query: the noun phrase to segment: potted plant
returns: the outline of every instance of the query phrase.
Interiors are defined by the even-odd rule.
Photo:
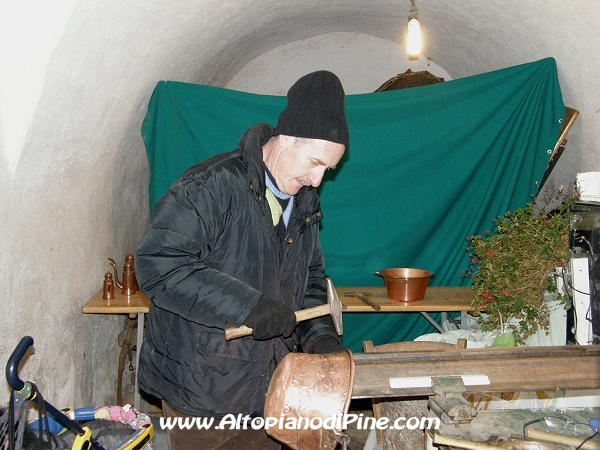
[[[515,344],[521,345],[540,328],[547,332],[549,324],[549,309],[543,295],[548,292],[556,292],[556,280],[554,276],[557,267],[567,267],[569,248],[569,206],[572,201],[564,200],[551,214],[535,213],[534,203],[528,203],[526,207],[506,212],[504,216],[493,220],[494,229],[486,232],[484,236],[478,235],[468,237],[470,257],[469,269],[460,276],[471,278],[474,297],[472,304],[474,310],[483,312],[479,317],[481,331],[497,331],[501,333],[513,333]]]

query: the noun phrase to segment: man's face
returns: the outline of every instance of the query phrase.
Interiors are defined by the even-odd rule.
[[[278,187],[284,194],[295,195],[304,186],[318,187],[321,183],[324,174],[327,169],[334,169],[344,154],[345,148],[343,144],[317,139],[298,138],[280,135],[278,145],[272,155],[264,161],[274,177]]]

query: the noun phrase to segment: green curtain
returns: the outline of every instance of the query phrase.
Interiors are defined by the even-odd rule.
[[[456,286],[469,283],[459,275],[468,267],[467,236],[484,232],[492,227],[491,220],[514,208],[524,206],[535,195],[560,131],[565,112],[554,58],[546,58],[539,61],[442,83],[409,89],[346,96],[346,107],[351,143],[337,170],[325,179],[319,190],[324,216],[321,233],[327,271],[336,286],[383,286],[383,279],[374,273],[388,267],[416,267],[434,271],[431,285]],[[164,81],[155,87],[142,128],[151,174],[149,193],[151,207],[189,166],[214,154],[237,148],[237,138],[256,121],[276,124],[278,115],[286,104],[285,96],[266,96],[201,85]],[[435,329],[419,314],[344,313],[344,345],[355,352],[362,351],[362,341],[369,339],[376,345],[388,342],[411,340]]]

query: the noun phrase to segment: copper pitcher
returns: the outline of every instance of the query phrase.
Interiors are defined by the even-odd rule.
[[[132,254],[128,252],[123,269],[122,281],[118,277],[116,262],[111,258],[107,258],[110,262],[114,269],[114,280],[117,287],[121,289],[121,293],[128,296],[132,295],[136,293],[138,289],[137,281],[135,275],[134,262],[134,258]]]
[[[115,298],[114,291],[114,286],[113,275],[109,272],[108,271],[105,275],[103,287],[103,296],[102,298],[106,300],[110,300]]]

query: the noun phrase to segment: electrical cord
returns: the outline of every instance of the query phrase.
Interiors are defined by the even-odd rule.
[[[600,433],[596,432],[594,434],[588,437],[583,441],[581,443],[575,450],[580,450],[584,444],[599,434]]]

